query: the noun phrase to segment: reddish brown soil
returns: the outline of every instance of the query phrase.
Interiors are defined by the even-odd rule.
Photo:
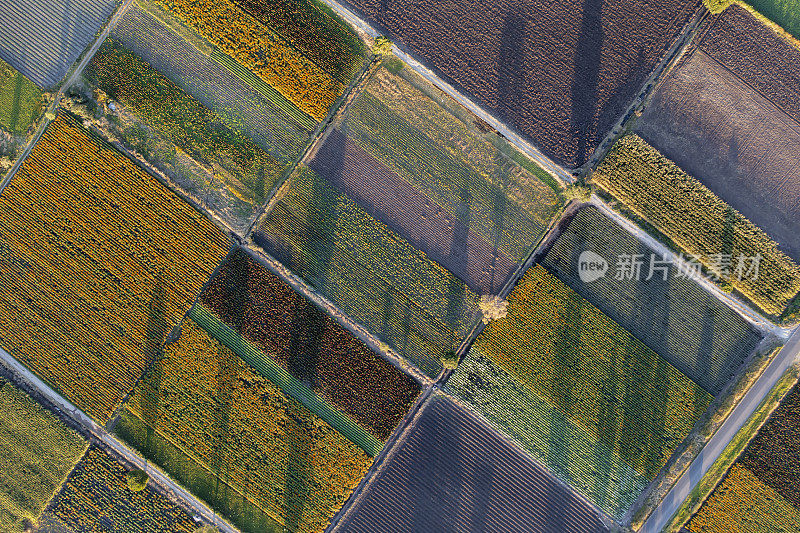
[[[562,0],[555,2],[538,0],[347,0],[354,8],[463,92],[529,139],[553,159],[569,167],[581,166],[631,102],[700,4],[699,0],[660,0],[656,2],[641,2],[637,0]]]

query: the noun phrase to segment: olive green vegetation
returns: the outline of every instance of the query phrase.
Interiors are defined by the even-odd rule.
[[[22,135],[27,131],[31,123],[40,116],[43,106],[43,93],[38,87],[6,63],[0,60],[0,128],[16,135]]]
[[[149,478],[147,473],[140,469],[135,469],[126,473],[126,482],[131,491],[136,492],[140,492],[144,490],[147,485]]]
[[[732,286],[764,311],[774,316],[781,316],[800,291],[800,267],[778,249],[777,245],[765,232],[727,204],[697,180],[687,174],[638,136],[630,135],[619,140],[592,176],[592,181],[626,205],[690,254],[699,256],[707,268],[711,266],[709,259],[714,254],[729,254],[733,257],[761,255],[758,277],[746,276],[740,281],[734,278],[730,282]]]
[[[794,37],[800,39],[800,0],[749,0],[747,3],[765,17],[777,24]]]
[[[80,435],[65,425],[54,415],[36,403],[31,397],[0,378],[0,440],[3,444],[0,448],[0,532],[13,533],[24,531],[24,521],[37,518],[46,504],[85,451],[87,444]]]
[[[703,3],[708,10],[713,14],[717,14],[723,11],[732,4],[736,0],[703,0]]]

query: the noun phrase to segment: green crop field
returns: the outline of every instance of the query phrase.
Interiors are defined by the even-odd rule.
[[[435,377],[441,369],[440,355],[456,348],[472,327],[477,316],[478,297],[460,280],[369,215],[349,198],[335,190],[310,169],[304,168],[292,179],[287,193],[261,223],[254,237],[257,243],[324,294],[344,311],[402,354],[429,376]]]
[[[86,444],[82,437],[66,426],[50,412],[44,409],[26,394],[0,378],[0,468],[0,530],[9,533],[21,533],[24,529],[24,520],[35,520],[86,449]]]
[[[31,123],[40,116],[43,106],[43,98],[42,91],[34,84],[6,63],[0,60],[0,128],[16,135],[22,135],[27,131]]]
[[[585,495],[599,507],[612,516],[620,518],[634,502],[650,481],[626,463],[594,435],[570,420],[550,402],[530,388],[518,383],[509,373],[473,348],[461,362],[457,370],[447,382],[444,390],[475,408],[501,431],[513,438],[525,449],[559,478]]]
[[[708,292],[694,280],[677,277],[677,267],[667,265],[667,279],[662,272],[654,270],[652,278],[648,280],[651,256],[660,261],[661,256],[653,256],[653,251],[624,229],[592,206],[580,211],[543,260],[543,265],[585,298],[713,395],[720,392],[761,340],[761,334],[742,317]],[[609,263],[609,270],[606,276],[591,282],[583,282],[578,271],[579,256],[585,251],[597,253]],[[639,279],[619,279],[619,258],[634,257],[641,259]]]
[[[800,1],[796,0],[749,0],[746,2],[760,13],[779,25],[794,37],[800,39]]]
[[[165,346],[163,355],[136,388],[117,429],[122,437],[245,531],[298,531],[321,532],[364,475],[373,461],[367,454],[296,400],[286,394],[193,322],[186,320],[179,341]]]
[[[735,278],[730,281],[733,286],[765,311],[773,315],[780,315],[800,290],[800,267],[778,250],[777,245],[766,233],[728,205],[698,181],[684,172],[638,136],[630,135],[618,141],[602,164],[593,174],[593,181],[616,197],[691,254],[699,256],[708,267],[710,255],[722,253],[737,257],[742,254],[748,257],[762,255],[757,279],[745,276],[741,281]]]
[[[615,453],[624,461],[648,479],[653,479],[711,402],[712,397],[698,385],[538,264],[528,271],[508,298],[508,317],[491,322],[472,346],[506,372],[517,382],[531,389]]]

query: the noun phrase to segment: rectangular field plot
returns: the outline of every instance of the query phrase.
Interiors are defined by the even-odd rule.
[[[43,95],[41,90],[28,79],[0,59],[0,132],[5,131],[14,135],[24,135],[33,121],[40,116],[43,106]],[[0,153],[2,153],[2,147],[0,147]]]
[[[86,449],[86,444],[81,436],[61,422],[55,415],[41,407],[29,396],[5,380],[0,378],[0,477],[0,529],[7,533],[23,533],[25,519],[37,518],[48,501]]]
[[[0,1],[0,19],[3,23],[0,33],[0,58],[42,88],[48,88],[58,83],[66,74],[70,67],[90,44],[119,3],[115,0],[34,0],[30,1]]]
[[[410,407],[420,390],[419,384],[376,354],[333,320],[241,249],[237,249],[204,291],[199,301],[234,330],[255,344],[274,362],[360,424],[376,438],[386,440]]]
[[[152,0],[160,7],[197,31],[201,36],[272,87],[301,110],[317,121],[322,120],[349,84],[351,79],[364,63],[367,52],[364,44],[347,24],[317,0],[262,2],[255,0]]]
[[[527,271],[508,299],[508,317],[491,322],[476,340],[467,359],[469,365],[457,371],[449,388],[477,408],[496,425],[505,430],[564,479],[585,491],[590,500],[610,515],[620,519],[646,483],[655,477],[713,398],[698,385],[579,295],[539,264]],[[574,450],[561,436],[571,434],[585,443],[595,443],[591,450],[580,450],[580,441],[574,443]],[[521,406],[528,413],[530,424],[510,419]],[[507,395],[512,402],[495,404],[486,395]],[[573,458],[584,463],[567,464]]]
[[[436,377],[442,369],[441,356],[458,347],[475,324],[478,316],[478,296],[458,278],[371,216],[351,199],[340,192],[310,169],[303,167],[291,178],[281,199],[259,223],[253,237],[255,243],[313,286],[344,312],[398,352],[430,377]]]
[[[716,254],[729,254],[732,258],[761,256],[758,276],[728,276],[725,281],[766,312],[776,316],[780,315],[800,290],[800,267],[778,249],[778,245],[763,231],[726,203],[700,182],[684,172],[676,165],[636,135],[629,135],[619,140],[605,159],[592,175],[592,180],[658,229],[692,256],[696,256],[707,268],[715,266],[712,259]]]
[[[790,533],[800,530],[800,426],[800,386],[795,385],[767,420],[720,483],[689,522],[687,528],[693,533],[714,533],[718,531],[741,531]]]
[[[241,530],[254,533],[288,531],[321,533],[369,468],[373,461],[364,451],[282,391],[191,321],[186,320],[179,341],[165,346],[163,354],[136,388],[116,430],[119,435],[168,472],[171,476],[232,521]]]
[[[549,157],[571,169],[583,165],[642,87],[648,76],[665,54],[701,3],[694,0],[670,0],[644,4],[631,0],[607,2],[574,0],[554,2],[526,0],[486,0],[467,2],[459,0],[422,1],[416,0],[347,0],[349,4],[444,78],[514,130],[528,138]]]
[[[0,198],[0,345],[97,421],[105,422],[153,358],[167,333],[185,314],[228,248],[226,236],[201,214],[106,143],[86,131],[71,115],[62,114],[53,122]]]
[[[339,129],[333,131],[308,166],[343,193],[351,197],[372,216],[385,224],[394,232],[456,275],[478,294],[497,294],[521,261],[539,240],[561,204],[555,191],[504,153],[495,135],[482,134],[468,118],[468,112],[408,69],[400,68],[397,75],[382,67],[348,110]],[[436,96],[451,108],[446,107],[428,94]]]
[[[542,261],[543,266],[677,368],[714,396],[720,392],[761,340],[761,334],[742,317],[708,292],[695,280],[678,277],[678,265],[667,265],[668,270],[665,281],[663,271],[654,270],[650,280],[650,260],[655,252],[592,206],[581,210]],[[609,270],[605,276],[595,281],[583,282],[579,272],[579,257],[586,251],[596,253],[608,262]],[[638,279],[624,276],[618,261],[632,256],[640,263]],[[656,255],[656,262],[663,258]]]
[[[398,443],[396,449],[333,530],[338,533],[393,533],[401,531],[428,531],[462,533],[478,531],[507,532],[530,531],[553,533],[602,533],[608,531],[595,510],[576,495],[552,478],[550,474],[467,410],[442,396],[434,395]]]
[[[740,42],[734,50],[719,51],[720,47],[727,48],[720,35],[732,32],[726,15],[718,19],[698,48],[660,87],[635,129],[641,137],[769,235],[784,253],[796,261],[800,261],[800,234],[797,230],[797,222],[800,218],[800,123],[797,118],[800,107],[796,86],[798,77],[797,53],[776,55],[766,53],[761,32],[736,33],[727,39]],[[753,63],[774,65],[749,72]]]
[[[129,468],[118,462],[99,447],[92,445],[71,473],[39,519],[40,531],[100,532],[105,531],[135,531],[139,533],[194,533],[200,525],[190,514],[150,486],[139,492],[134,492],[127,486],[126,477]]]

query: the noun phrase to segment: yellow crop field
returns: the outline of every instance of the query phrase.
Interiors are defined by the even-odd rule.
[[[160,4],[194,28],[203,36],[227,54],[258,75],[301,109],[316,119],[322,121],[329,109],[344,89],[343,84],[298,52],[256,19],[239,8],[231,0],[155,0]]]
[[[227,252],[227,238],[210,221],[144,171],[101,140],[92,136],[70,115],[61,115],[50,125],[23,166],[0,197],[0,345],[98,421],[106,421],[133,386],[171,328],[187,312],[208,277]]]

